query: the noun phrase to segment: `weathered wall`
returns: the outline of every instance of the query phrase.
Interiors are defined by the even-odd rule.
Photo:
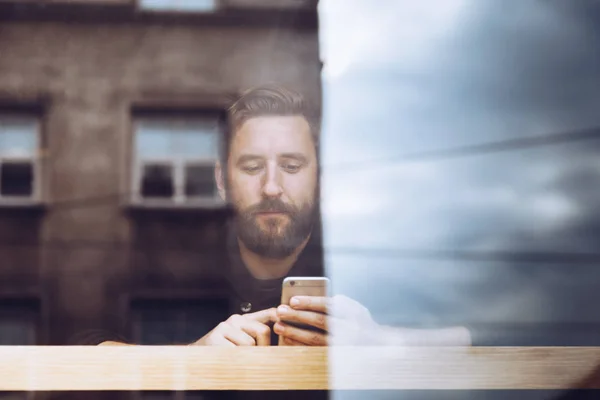
[[[207,279],[203,272],[219,260],[194,253],[194,239],[209,245],[219,242],[218,221],[208,222],[201,215],[188,220],[187,225],[168,224],[163,214],[148,213],[133,218],[120,204],[128,185],[129,143],[131,139],[130,107],[135,98],[157,96],[174,99],[184,95],[189,97],[232,93],[263,82],[276,81],[302,91],[318,106],[320,99],[320,66],[316,30],[279,28],[186,25],[151,23],[104,23],[14,22],[0,24],[0,95],[3,99],[44,97],[49,100],[44,118],[45,166],[43,175],[47,205],[46,212],[18,217],[0,214],[0,238],[28,236],[29,252],[13,246],[1,248],[3,285],[10,285],[11,280],[21,279],[24,286],[35,286],[41,275],[40,287],[48,300],[49,320],[47,343],[62,344],[76,331],[93,326],[115,327],[128,317],[122,312],[121,295],[141,286],[175,288],[181,285],[200,288]],[[171,250],[161,249],[161,237],[169,237]],[[48,243],[40,248],[35,241]]]

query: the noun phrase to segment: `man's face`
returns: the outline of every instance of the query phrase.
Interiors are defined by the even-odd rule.
[[[298,116],[265,116],[248,119],[235,133],[231,141],[227,172],[227,196],[235,207],[239,239],[248,249],[260,255],[271,258],[283,258],[293,253],[310,234],[314,220],[317,182],[317,162],[316,153],[309,125],[304,117]]]

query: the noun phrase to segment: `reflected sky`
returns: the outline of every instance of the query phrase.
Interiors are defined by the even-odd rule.
[[[136,121],[136,155],[142,159],[200,159],[213,160],[218,151],[218,128],[214,119],[191,118],[186,119],[176,118],[141,118]]]
[[[415,2],[392,0],[364,1],[322,0],[320,8],[324,89],[323,151],[323,208],[327,265],[336,291],[346,293],[366,303],[380,319],[391,322],[412,319],[423,321],[467,320],[489,322],[600,322],[600,314],[586,306],[600,300],[595,282],[600,279],[600,132],[592,129],[600,126],[600,3],[590,1],[564,2],[549,0],[434,0]],[[574,131],[573,140],[528,147],[451,157],[418,157],[421,153],[486,143],[559,134]],[[579,130],[592,128],[582,141],[576,134]],[[460,250],[459,254],[438,252]],[[410,256],[417,249],[421,257]]]
[[[30,157],[34,155],[37,147],[38,127],[36,118],[16,115],[3,115],[0,119],[0,155],[3,157]]]
[[[165,10],[188,11],[209,11],[215,9],[216,5],[216,0],[139,0],[141,7],[150,10]]]

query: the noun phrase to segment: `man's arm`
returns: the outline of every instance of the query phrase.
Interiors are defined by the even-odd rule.
[[[226,320],[222,322],[210,332],[193,344],[203,346],[269,346],[271,341],[271,328],[266,324],[270,322],[275,322],[277,317],[275,308],[269,309],[242,315],[233,315]]]
[[[187,345],[204,346],[266,346],[270,345],[271,335],[271,331],[267,323],[275,321],[276,317],[275,309],[268,309],[249,314],[241,315],[234,315],[221,323],[210,332],[195,342]],[[122,341],[116,341],[111,339],[96,343],[100,346],[136,346]]]

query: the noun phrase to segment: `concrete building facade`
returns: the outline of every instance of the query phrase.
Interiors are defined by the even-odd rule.
[[[107,0],[79,1],[0,1],[0,298],[0,335],[7,344],[68,344],[81,331],[92,328],[130,332],[135,337],[147,337],[157,317],[153,312],[163,306],[173,324],[186,320],[186,309],[199,313],[224,296],[224,285],[214,272],[223,262],[222,245],[230,209],[216,198],[210,172],[220,137],[219,118],[235,96],[245,89],[265,82],[277,82],[303,92],[320,111],[321,91],[316,0],[262,0],[196,1],[198,8],[179,13],[161,6],[160,1]]]

